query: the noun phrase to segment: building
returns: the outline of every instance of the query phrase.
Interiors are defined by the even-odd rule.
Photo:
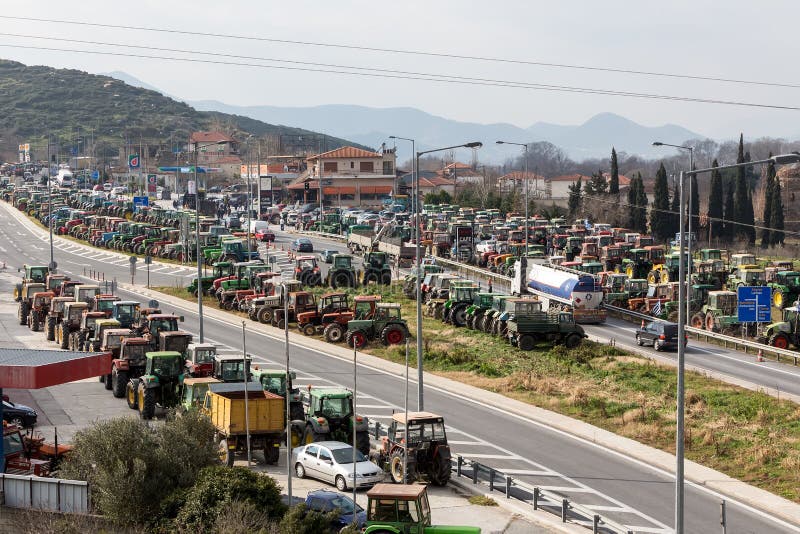
[[[217,176],[222,176],[228,179],[234,178],[240,172],[241,160],[239,153],[239,143],[229,135],[215,131],[200,131],[191,133],[187,146],[188,160],[194,162],[196,148],[197,163],[201,166],[213,167]]]
[[[555,199],[564,199],[569,198],[569,188],[581,178],[583,185],[591,180],[591,176],[579,174],[571,174],[549,178],[551,195],[550,198]],[[629,177],[619,174],[619,186],[621,191],[630,185],[631,181]],[[602,173],[607,182],[610,178],[610,173]]]
[[[453,196],[455,193],[455,181],[451,179],[441,176],[441,171],[426,171],[422,170],[420,173],[420,193],[423,199],[428,194],[444,191]],[[406,172],[401,175],[400,180],[408,190],[409,195],[414,184],[413,173]]]
[[[483,184],[484,180],[484,176],[473,169],[473,167],[467,164],[459,162],[453,162],[440,171],[439,175],[445,178],[452,180],[455,184],[459,185],[471,183],[478,184]]]
[[[523,171],[512,171],[501,176],[497,180],[498,191],[504,195],[513,191],[518,191],[524,195],[525,191],[525,187],[527,184],[529,198],[538,199],[543,199],[550,198],[549,182],[544,176],[528,171],[527,174]]]
[[[396,186],[396,156],[394,148],[385,148],[380,153],[348,146],[332,150],[306,158],[307,169],[287,187],[291,198],[301,202],[318,202],[320,186],[322,190],[324,204],[335,206],[359,206],[380,207],[384,199],[391,195]]]

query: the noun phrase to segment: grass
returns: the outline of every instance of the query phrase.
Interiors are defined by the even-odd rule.
[[[423,315],[424,361],[428,371],[578,419],[667,452],[675,453],[675,402],[676,378],[675,369],[603,344],[585,342],[573,351],[560,346],[543,345],[530,352],[521,352],[498,338],[463,328],[456,328]],[[721,382],[695,372],[686,372],[686,431],[685,446],[687,458],[796,502],[800,502],[800,407],[790,402]],[[383,301],[400,302],[411,333],[415,332],[415,303],[404,297],[398,285],[390,287],[375,286],[347,291],[352,294],[380,293]],[[378,342],[371,342],[364,351],[400,364],[405,362],[405,346],[385,347]],[[153,288],[189,300],[194,300],[183,288]],[[414,342],[410,344],[412,367],[416,361]],[[318,295],[331,290],[326,288],[316,288],[312,291]],[[205,303],[214,304],[214,299],[206,298]]]
[[[481,495],[475,495],[468,498],[468,502],[471,504],[481,506],[490,506],[488,507],[498,506],[498,503],[492,498]]]

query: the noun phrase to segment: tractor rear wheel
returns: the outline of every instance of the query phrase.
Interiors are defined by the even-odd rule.
[[[55,341],[55,330],[56,322],[55,317],[48,317],[46,321],[45,328],[45,334],[46,340],[51,341]]]
[[[346,344],[350,347],[357,348],[361,348],[365,346],[367,341],[366,336],[363,332],[359,331],[349,331],[346,335]]]
[[[303,434],[302,443],[304,444],[308,444],[321,441],[325,441],[329,436],[328,434],[320,433],[315,432],[311,424],[307,425]]]
[[[788,349],[790,344],[789,339],[784,333],[779,333],[772,336],[769,340],[769,345],[782,349]]]
[[[457,327],[462,327],[466,325],[466,306],[462,305],[463,306],[459,306],[451,311],[451,322]]]
[[[155,389],[153,388],[145,388],[143,384],[140,384],[139,389],[139,394],[138,396],[140,416],[143,419],[152,419],[154,415],[156,406]]]
[[[338,271],[332,278],[332,288],[336,289],[340,287],[352,287],[352,278],[349,272],[345,271]]]
[[[26,325],[27,323],[28,314],[30,313],[28,303],[23,301],[19,303],[18,311],[19,325]]]
[[[218,452],[219,458],[222,463],[228,467],[233,467],[234,461],[235,451],[229,448],[226,438],[222,438],[218,445]]]
[[[316,334],[316,327],[312,324],[310,323],[303,326],[302,329],[303,334],[307,336],[311,336]]]
[[[40,329],[40,320],[39,313],[35,312],[32,313],[32,314],[30,327],[33,332],[38,332]]]
[[[67,325],[64,322],[60,325],[58,337],[60,348],[65,349],[69,348],[68,347],[69,333]]]
[[[113,386],[113,377],[111,373],[110,373],[104,376],[104,386],[106,390],[112,390]]]
[[[331,323],[325,327],[324,332],[325,340],[331,343],[336,343],[341,342],[345,335],[345,331],[343,326],[338,323]]]
[[[517,341],[517,345],[520,350],[527,351],[533,350],[535,344],[535,340],[533,336],[526,334],[524,334],[519,337]]]
[[[690,324],[693,328],[701,329],[705,327],[705,317],[702,313],[698,312],[691,317]]]
[[[364,273],[363,277],[363,281],[364,285],[366,285],[370,283],[376,283],[376,285],[379,281],[379,274],[374,271],[369,271]]]
[[[117,398],[121,398],[125,396],[125,387],[128,381],[128,373],[125,371],[118,371],[115,367],[112,371],[112,392],[113,396]]]
[[[384,328],[381,334],[381,340],[384,345],[395,345],[403,343],[405,341],[406,335],[405,331],[399,326],[393,326],[391,325]]]
[[[777,289],[773,294],[772,298],[774,306],[779,309],[783,309],[785,300],[783,292]]]
[[[281,318],[274,321],[274,326],[277,328],[282,330],[286,328],[286,320],[283,318]]]
[[[137,389],[132,380],[127,382],[126,387],[126,400],[128,405],[130,409],[138,409],[138,398]]]
[[[383,285],[391,285],[391,279],[392,279],[390,271],[383,271],[380,276],[380,283]]]
[[[278,463],[280,456],[280,449],[277,445],[277,443],[267,443],[264,448],[264,452],[265,462],[273,465]]]
[[[311,272],[306,278],[306,284],[313,287],[320,285],[321,285],[321,277],[319,273],[317,272]]]
[[[262,307],[257,313],[257,317],[259,322],[263,324],[271,324],[274,313],[274,310],[269,307]]]
[[[432,484],[438,486],[446,486],[451,476],[451,465],[449,459],[446,460],[437,455],[433,463],[430,465],[428,474]]]

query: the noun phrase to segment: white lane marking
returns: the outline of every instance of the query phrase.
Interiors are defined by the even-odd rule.
[[[552,471],[546,470],[535,470],[513,469],[507,469],[503,468],[503,473],[507,475],[526,476],[558,476],[558,474]],[[616,509],[619,507],[608,507]],[[453,442],[448,441],[449,444]]]
[[[359,409],[376,409],[374,408],[381,409],[385,408],[387,409],[391,409],[391,406],[387,405],[373,405],[363,404],[359,403],[358,406]],[[361,395],[356,396],[361,398]]]
[[[448,440],[449,445],[483,445],[486,443],[482,441],[477,441],[457,440]]]
[[[538,486],[542,489],[548,491],[558,492],[581,493],[585,493],[594,491],[590,488],[579,487],[561,486]]]
[[[611,511],[623,513],[627,511],[614,506],[596,505],[581,505],[592,510],[601,511]]]

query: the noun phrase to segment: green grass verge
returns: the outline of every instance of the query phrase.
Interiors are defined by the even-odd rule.
[[[425,316],[423,322],[425,370],[575,418],[671,453],[675,447],[675,406],[676,376],[675,369],[606,345],[588,342],[573,350],[543,345],[530,352],[519,351],[502,340],[486,334],[444,324]],[[695,372],[686,372],[686,458],[707,466],[796,502],[800,502],[800,407],[794,403],[724,383]],[[402,295],[399,285],[388,288],[374,287],[347,292],[361,294],[378,293],[387,302],[400,302],[411,332],[415,332],[415,303]],[[405,362],[405,346],[385,347],[375,340],[369,344],[365,352],[399,363]],[[185,289],[170,287],[155,290],[194,301]],[[416,361],[414,342],[410,346],[412,366]],[[320,294],[331,290],[315,288],[313,293]],[[206,303],[213,305],[215,300],[208,298]]]

